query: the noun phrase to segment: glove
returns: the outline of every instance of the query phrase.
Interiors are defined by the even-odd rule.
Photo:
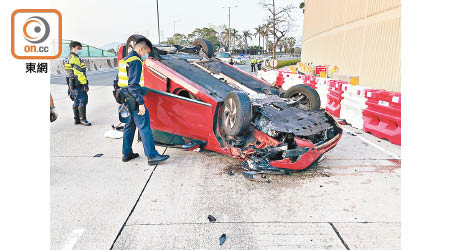
[[[52,122],[56,120],[58,116],[55,110],[55,107],[50,107],[50,121]]]
[[[83,87],[83,91],[88,92],[89,91],[89,87],[88,84],[84,84]]]

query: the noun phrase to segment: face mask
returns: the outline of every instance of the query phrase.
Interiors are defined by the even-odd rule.
[[[80,56],[82,52],[82,50],[79,50],[75,53]]]
[[[141,56],[141,60],[144,61],[148,58],[148,54],[144,54],[146,55]]]

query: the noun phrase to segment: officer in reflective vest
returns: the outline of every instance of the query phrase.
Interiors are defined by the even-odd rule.
[[[149,165],[153,165],[166,160],[170,157],[167,155],[161,155],[156,151],[151,129],[150,124],[150,115],[148,110],[144,105],[144,101],[143,96],[145,95],[144,84],[143,62],[147,59],[152,47],[151,43],[148,39],[143,37],[138,39],[135,44],[134,50],[121,60],[118,62],[118,85],[120,88],[120,94],[123,96],[131,114],[131,119],[125,125],[123,134],[122,161],[126,162],[139,156],[137,153],[133,153],[132,148],[132,144],[136,128],[138,128],[143,144],[145,155],[147,156]]]
[[[89,89],[88,85],[88,81],[86,75],[86,65],[80,57],[82,51],[82,47],[81,43],[76,41],[72,41],[69,45],[70,49],[69,57],[65,59],[65,70],[67,75],[66,79],[69,89],[68,93],[70,97],[74,102],[72,107],[74,115],[74,121],[75,125],[80,124],[87,126],[92,124],[86,120],[86,106],[88,102],[88,97],[87,93]]]
[[[256,60],[257,59],[253,58],[251,60],[251,72],[255,72],[256,71],[255,68]]]
[[[257,62],[257,66],[258,70],[261,70],[262,66],[262,59],[258,58],[256,64]]]

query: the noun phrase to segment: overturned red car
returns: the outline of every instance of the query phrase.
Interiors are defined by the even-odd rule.
[[[290,98],[284,98],[283,91],[215,58],[211,44],[207,40],[197,39],[190,47],[180,46],[154,45],[150,57],[145,61],[144,76],[146,89],[145,104],[149,111],[155,143],[190,150],[200,148],[225,154],[242,160],[246,168],[256,171],[283,171],[302,170],[316,163],[322,155],[337,145],[342,135],[342,131],[335,119],[320,107],[313,98],[319,98],[314,89],[297,86],[295,95],[290,91]],[[119,48],[118,61],[133,49],[134,43],[140,36],[134,34]]]

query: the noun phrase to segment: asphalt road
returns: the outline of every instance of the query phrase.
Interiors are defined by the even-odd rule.
[[[59,116],[57,121],[51,124],[51,249],[281,249],[400,249],[400,180],[401,172],[400,147],[347,126],[344,128],[358,133],[352,135],[345,133],[337,147],[328,153],[325,159],[316,167],[288,176],[269,176],[250,181],[243,177],[238,161],[229,157],[211,152],[186,152],[176,149],[158,147],[159,152],[168,154],[172,157],[162,165],[149,167],[144,156],[125,164],[121,162],[121,140],[107,139],[103,134],[118,122],[115,102],[111,94],[115,72],[89,74],[91,89],[89,93],[88,118],[94,126],[86,127],[73,125],[71,102],[65,93],[66,87],[63,78],[51,78],[51,88]],[[142,144],[134,143],[134,150],[143,156]],[[219,237],[225,233],[227,238],[223,246],[219,246]],[[217,219],[216,223],[209,223],[207,215],[212,215]],[[235,175],[228,175],[230,169]],[[101,158],[92,156],[102,154]]]

